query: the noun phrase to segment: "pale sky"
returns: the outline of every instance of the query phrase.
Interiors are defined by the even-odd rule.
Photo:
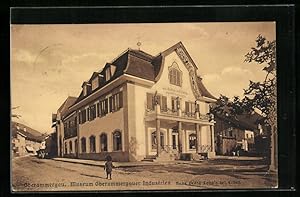
[[[52,25],[11,25],[11,98],[13,107],[21,106],[12,112],[22,115],[18,121],[42,132],[51,132],[51,114],[56,112],[60,106],[68,96],[79,96],[83,81],[88,80],[94,71],[98,71],[102,69],[106,62],[110,62],[128,48],[138,49],[136,43],[140,40],[142,50],[152,55],[156,55],[180,41],[182,42],[198,67],[198,72],[208,90],[217,98],[221,93],[231,98],[235,95],[242,96],[244,88],[248,86],[249,80],[262,81],[266,73],[262,72],[263,65],[244,63],[244,55],[256,44],[255,40],[260,33],[270,41],[275,39],[275,22],[249,22],[247,23],[194,23],[126,24]]]

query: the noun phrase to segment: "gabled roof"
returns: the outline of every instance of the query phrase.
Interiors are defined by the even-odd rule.
[[[12,122],[11,126],[12,136],[14,136],[18,133],[19,133],[25,137],[27,139],[32,141],[41,142],[45,139],[46,136],[42,134],[42,133],[31,128],[23,124],[15,122]],[[24,132],[24,127],[27,130],[25,131]],[[19,130],[18,128],[19,126]]]
[[[68,112],[68,108],[72,105],[74,104],[77,99],[77,97],[68,96],[68,97],[60,107],[58,110],[59,113],[60,111],[62,117],[64,115]]]
[[[99,73],[95,71],[87,82],[87,83],[91,83],[97,73],[103,76],[100,81],[100,85],[92,91],[90,87],[88,95],[84,95],[82,90],[80,94],[76,100],[73,104],[75,104],[79,102],[90,95],[103,87],[107,84],[123,75],[124,74],[128,74],[139,78],[144,79],[155,82],[162,68],[164,57],[171,53],[176,49],[180,47],[185,53],[188,57],[192,64],[197,71],[197,67],[182,43],[183,42],[179,42],[169,48],[155,56],[153,56],[141,50],[130,49],[130,48],[126,50],[118,56],[110,63],[106,63],[103,69]],[[201,81],[201,78],[197,79],[197,84],[203,96],[214,99],[216,99],[214,96],[210,94]],[[109,80],[105,81],[106,69],[111,65],[117,66],[115,72]]]

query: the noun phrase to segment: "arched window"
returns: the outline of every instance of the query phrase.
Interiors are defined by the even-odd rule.
[[[119,131],[115,131],[113,134],[113,150],[116,151],[122,150],[122,143],[121,132]]]
[[[93,136],[90,136],[89,140],[90,142],[90,153],[92,153],[96,152],[95,141],[95,136],[91,135]]]
[[[196,134],[190,134],[189,137],[189,149],[196,149]]]
[[[157,146],[156,131],[154,131],[153,133],[152,131],[151,137],[152,149],[156,149],[157,147]],[[164,136],[163,132],[160,132],[160,144],[162,148],[164,145]]]
[[[104,133],[100,135],[100,150],[103,151],[107,151],[107,135]]]
[[[72,153],[73,152],[73,148],[72,145],[73,147],[72,141],[69,141],[69,152]]]
[[[181,86],[182,82],[182,73],[179,68],[178,64],[176,62],[172,62],[174,63],[169,67],[169,79],[170,83],[174,85]]]
[[[86,139],[87,138],[83,137],[81,139],[81,151],[82,153],[86,153]]]

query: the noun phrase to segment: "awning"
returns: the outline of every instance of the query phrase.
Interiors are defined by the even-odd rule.
[[[27,146],[25,147],[27,151],[28,152],[34,152],[35,151],[31,146]]]

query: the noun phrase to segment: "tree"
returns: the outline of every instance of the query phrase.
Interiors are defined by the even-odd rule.
[[[263,66],[263,70],[266,74],[264,81],[260,82],[256,82],[250,81],[249,87],[244,90],[243,106],[248,106],[244,109],[248,110],[259,109],[265,117],[265,123],[270,129],[269,135],[271,143],[271,147],[270,164],[269,169],[277,171],[277,92],[276,69],[276,41],[267,41],[266,38],[261,35],[259,35],[256,40],[256,47],[252,47],[250,51],[245,55],[245,62],[255,62]]]
[[[256,82],[250,81],[248,89],[244,89],[244,97],[241,99],[237,96],[234,97],[232,102],[227,96],[221,95],[216,103],[211,109],[212,113],[216,113],[224,115],[231,118],[237,118],[237,115],[245,113],[252,113],[255,109],[259,109],[264,117],[265,126],[269,127],[271,132],[267,132],[269,138],[271,142],[270,153],[269,157],[270,161],[269,170],[277,170],[277,110],[276,67],[276,41],[267,41],[265,37],[259,35],[256,40],[256,47],[252,47],[250,51],[245,55],[245,62],[252,63],[250,62],[255,62],[263,66],[262,70],[266,73],[265,79],[261,82]]]

